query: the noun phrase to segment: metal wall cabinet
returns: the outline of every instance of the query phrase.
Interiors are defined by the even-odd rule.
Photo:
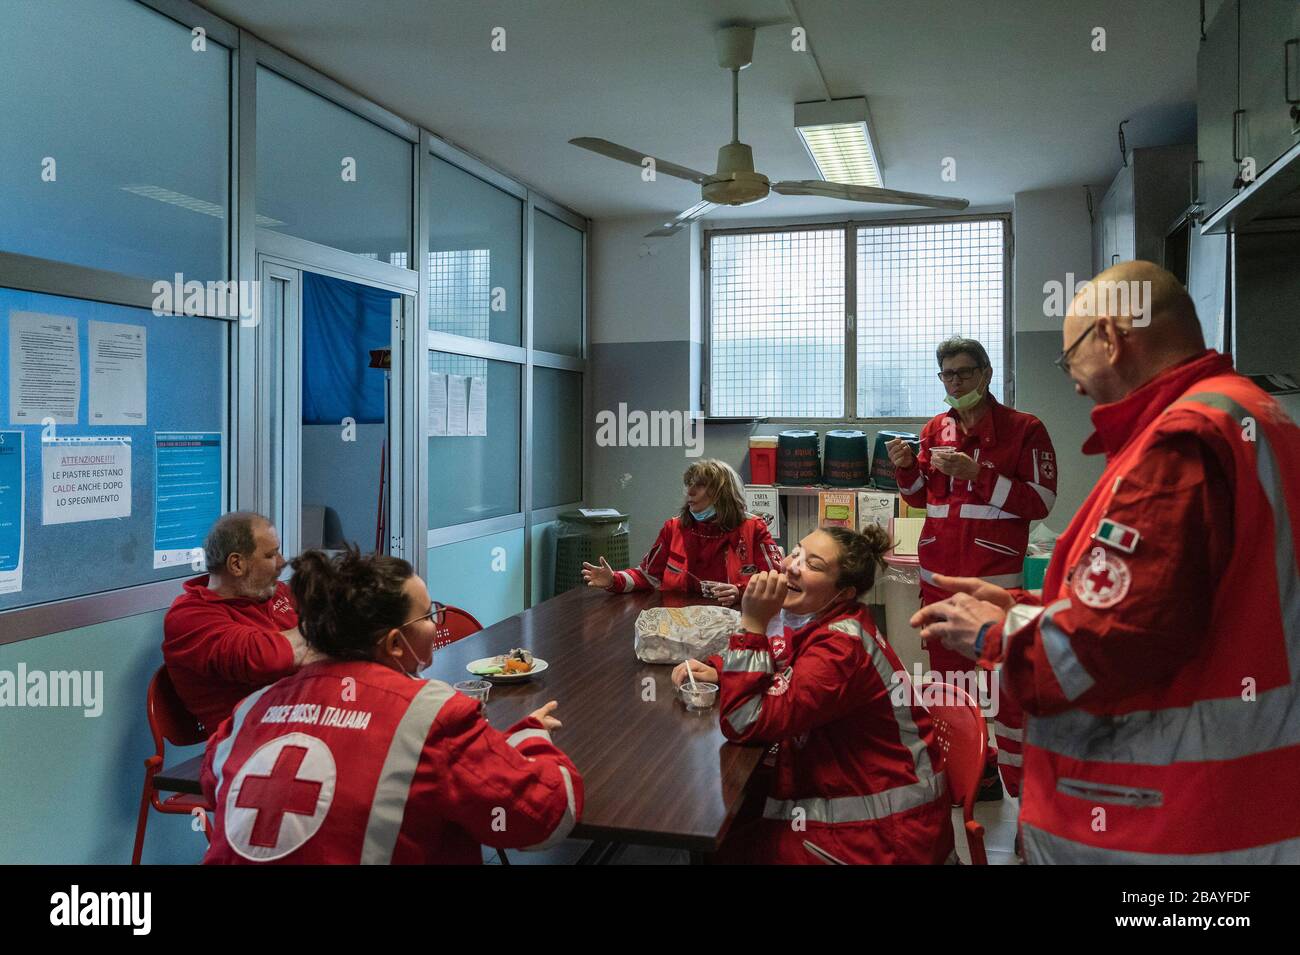
[[[1224,0],[1219,12],[1207,29],[1198,54],[1197,67],[1197,167],[1193,179],[1195,186],[1194,202],[1200,203],[1208,213],[1214,212],[1235,196],[1234,182],[1239,171],[1235,131],[1238,116],[1239,0]]]
[[[1254,160],[1256,178],[1300,139],[1300,3],[1295,0],[1250,0],[1239,5],[1239,154]]]
[[[1300,335],[1296,334],[1296,305],[1300,297],[1300,232],[1267,230],[1258,232],[1238,232],[1233,237],[1234,280],[1232,284],[1233,344],[1234,363],[1238,371],[1246,375],[1286,373],[1300,378]]]
[[[1141,148],[1130,150],[1128,165],[1121,168],[1100,204],[1100,213],[1094,223],[1094,254],[1098,259],[1094,264],[1098,271],[1122,261],[1142,259],[1162,264],[1164,256],[1164,239],[1171,225],[1186,208],[1190,194],[1191,169],[1195,156],[1195,145],[1182,145]]]

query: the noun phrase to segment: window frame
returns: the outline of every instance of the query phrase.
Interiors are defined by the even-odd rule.
[[[950,215],[923,215],[794,222],[747,227],[706,229],[701,232],[701,305],[702,321],[700,406],[704,409],[706,421],[828,426],[846,423],[863,426],[919,425],[929,420],[931,415],[913,417],[865,417],[857,415],[857,231],[861,228],[939,224],[981,221],[1001,221],[1003,226],[1003,372],[1000,398],[1006,404],[1014,406],[1015,396],[1013,306],[1013,277],[1014,241],[1012,215],[1007,212]],[[844,368],[843,415],[836,417],[800,416],[720,416],[712,414],[711,349],[713,309],[711,282],[711,242],[714,235],[748,235],[841,229],[845,246]]]

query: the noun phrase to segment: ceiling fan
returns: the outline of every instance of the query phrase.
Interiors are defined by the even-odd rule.
[[[652,159],[654,171],[697,183],[701,186],[702,200],[647,235],[668,237],[719,205],[742,206],[763,200],[772,192],[787,195],[808,195],[870,203],[892,204],[963,210],[970,204],[963,199],[818,180],[800,180],[772,182],[764,175],[755,171],[751,147],[738,139],[738,73],[752,62],[755,29],[751,26],[733,26],[720,29],[717,35],[719,65],[732,73],[732,140],[718,150],[717,171],[711,174],[692,169],[597,137],[579,137],[568,140],[571,144],[629,164],[645,167]]]

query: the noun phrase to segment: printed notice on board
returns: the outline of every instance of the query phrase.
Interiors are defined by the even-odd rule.
[[[0,431],[0,595],[21,591],[23,570],[25,473],[23,435],[22,431]]]
[[[197,571],[203,568],[203,543],[210,528],[222,512],[222,435],[218,432],[158,432],[155,436],[155,507],[153,567],[157,569],[189,564]]]
[[[447,435],[462,436],[467,435],[468,413],[467,377],[462,375],[448,374],[447,379]]]
[[[147,329],[143,326],[89,320],[88,328],[89,372],[89,408],[88,423],[94,425],[147,425]]]
[[[429,373],[428,413],[428,428],[427,435],[432,436],[447,436],[447,375],[443,373]]]
[[[487,393],[486,378],[481,376],[474,376],[469,379],[469,393],[467,415],[467,433],[472,436],[487,436]]]
[[[131,438],[127,436],[52,437],[42,441],[42,469],[43,525],[49,525],[128,517],[131,513]]]
[[[11,310],[9,317],[9,402],[11,425],[42,424],[44,418],[52,418],[56,425],[78,424],[81,378],[77,319],[69,317]]]
[[[780,525],[781,510],[779,500],[779,492],[774,488],[759,488],[746,486],[744,490],[746,501],[746,509],[750,513],[763,518],[769,532],[773,538],[779,537],[781,532]]]

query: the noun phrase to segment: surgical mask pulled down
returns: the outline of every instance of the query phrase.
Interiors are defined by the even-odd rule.
[[[783,608],[769,622],[767,635],[779,634],[786,629],[799,630],[841,599],[842,589],[837,591],[829,600],[816,610],[807,613],[795,614]],[[794,576],[800,576],[806,569],[803,551],[797,549],[791,554],[785,571],[789,577],[794,570]]]
[[[955,398],[950,395],[944,397],[944,402],[954,409],[960,411],[964,411],[969,410],[975,406],[982,400],[983,396],[982,392],[977,389]]]

